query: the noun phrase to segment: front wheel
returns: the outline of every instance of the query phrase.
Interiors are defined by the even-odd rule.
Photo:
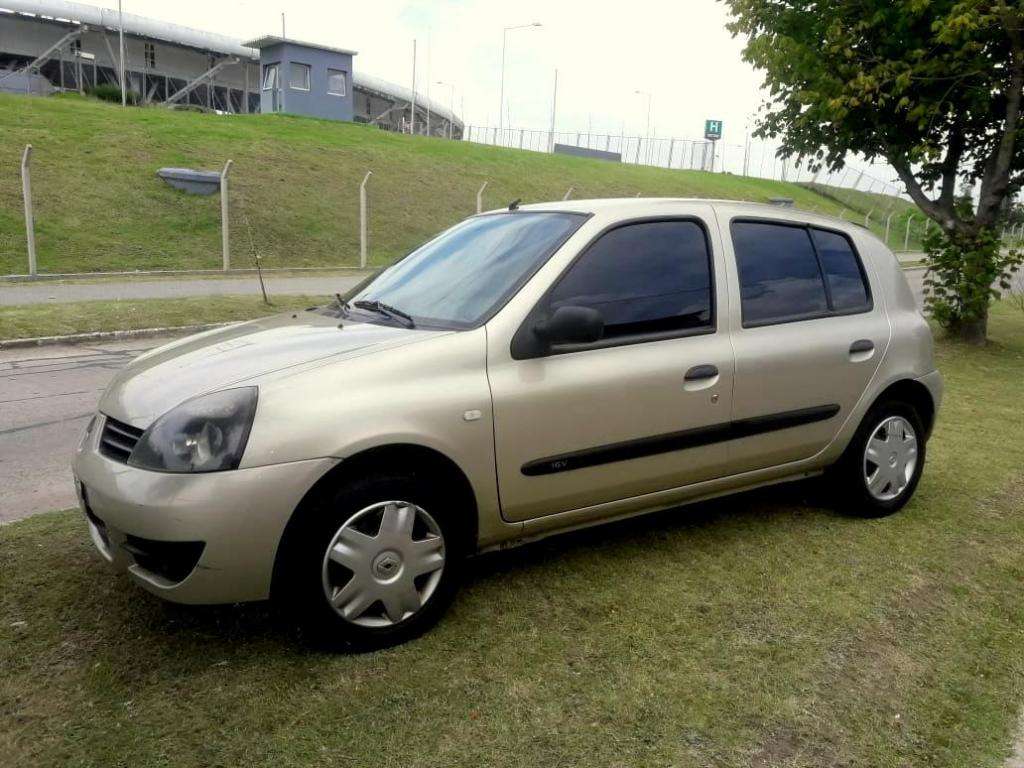
[[[455,594],[467,545],[458,525],[460,517],[446,496],[413,475],[381,475],[344,483],[326,493],[303,516],[283,555],[280,573],[284,585],[277,595],[316,645],[369,651],[401,643],[420,635],[440,618]]]
[[[926,448],[924,427],[915,409],[903,401],[889,400],[875,404],[868,412],[842,458],[833,471],[840,495],[839,499],[846,511],[857,516],[870,518],[890,515],[902,508],[911,498],[918,484],[925,462]]]

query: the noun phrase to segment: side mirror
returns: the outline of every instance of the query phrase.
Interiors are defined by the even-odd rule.
[[[536,336],[548,346],[565,343],[585,343],[597,341],[603,337],[604,323],[601,314],[595,309],[577,306],[561,306],[546,320],[535,325],[533,329]]]

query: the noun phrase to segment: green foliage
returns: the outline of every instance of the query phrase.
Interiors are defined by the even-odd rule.
[[[119,86],[114,84],[105,83],[94,86],[86,91],[88,95],[104,101],[121,104],[121,90]],[[139,103],[139,98],[137,93],[129,89],[126,92],[126,99],[127,103],[134,106]]]
[[[990,300],[1001,298],[1001,291],[992,286],[997,285],[1003,290],[1010,290],[1012,275],[1019,270],[1024,254],[1019,251],[1002,251],[998,232],[994,229],[985,229],[976,234],[943,231],[937,228],[926,235],[924,242],[928,260],[928,271],[924,280],[925,304],[930,313],[946,330],[956,333],[966,327],[973,327],[985,323]]]

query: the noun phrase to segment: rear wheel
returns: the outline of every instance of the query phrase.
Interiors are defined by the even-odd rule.
[[[920,418],[913,406],[898,400],[886,400],[874,405],[865,417],[841,460],[834,469],[834,478],[841,494],[839,500],[847,512],[862,517],[882,517],[896,512],[908,502],[915,491],[923,469],[926,454],[925,431]]]
[[[380,474],[341,484],[320,496],[304,514],[288,539],[278,573],[282,588],[275,591],[315,644],[357,650],[370,650],[398,644],[418,636],[438,620],[454,597],[469,544],[459,525],[461,513],[445,495],[414,475]]]

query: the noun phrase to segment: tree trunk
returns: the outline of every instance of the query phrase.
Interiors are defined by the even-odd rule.
[[[954,326],[950,328],[950,332],[957,338],[966,343],[977,346],[982,346],[986,344],[987,336],[988,306],[985,308],[979,317],[967,319],[967,318],[962,319]]]

